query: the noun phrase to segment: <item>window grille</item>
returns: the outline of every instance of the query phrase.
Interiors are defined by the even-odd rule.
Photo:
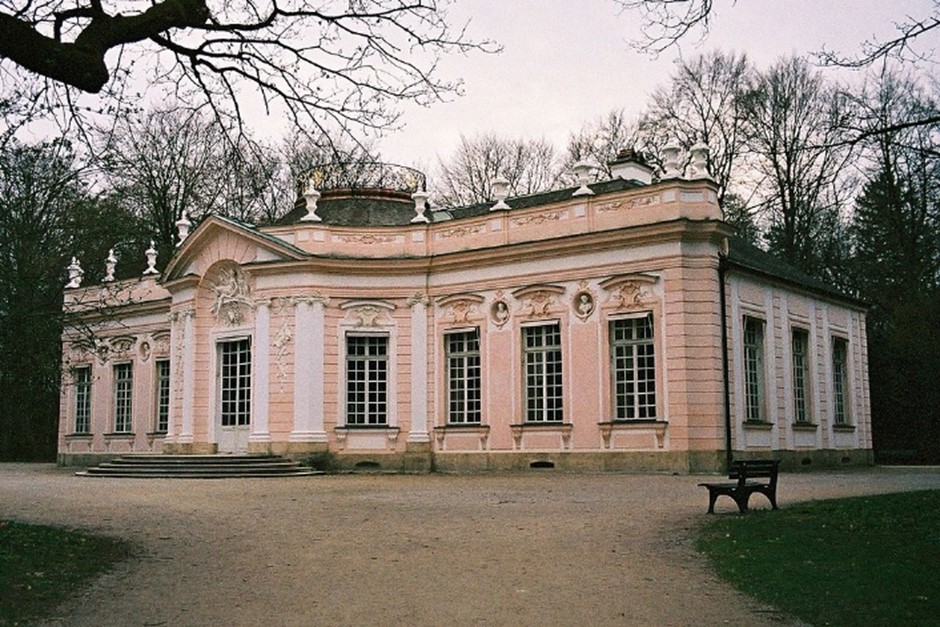
[[[847,397],[847,341],[841,338],[833,338],[832,368],[833,374],[833,392],[834,422],[838,425],[848,424]]]
[[[763,408],[764,402],[764,366],[763,361],[764,339],[764,321],[755,318],[745,317],[744,330],[744,363],[745,385],[745,417],[747,421],[760,422],[764,420]]]
[[[809,376],[808,361],[808,333],[801,329],[793,329],[792,334],[792,357],[793,379],[794,421],[798,423],[809,423],[808,404],[808,380]]]
[[[560,327],[557,323],[546,325],[523,327],[525,359],[525,386],[526,420],[530,422],[561,422],[563,417],[562,357],[561,346]]]
[[[119,433],[127,433],[132,431],[132,363],[123,363],[113,366],[114,380],[114,432]]]
[[[75,397],[74,432],[80,434],[90,433],[91,399],[91,369],[88,365],[74,369]]]
[[[472,424],[481,422],[481,364],[478,328],[468,331],[448,333],[445,338],[448,402],[448,424]]]
[[[655,355],[652,318],[652,314],[639,318],[621,319],[610,321],[611,363],[614,398],[614,415],[616,420],[647,419],[654,419],[656,415]]]
[[[245,426],[250,424],[251,404],[251,348],[249,338],[239,340],[220,342],[219,347],[220,377],[220,422],[223,427]]]
[[[346,425],[374,426],[387,426],[388,364],[388,338],[384,336],[347,336],[347,378]]]
[[[156,413],[155,428],[156,432],[164,433],[168,430],[169,416],[170,388],[170,360],[158,360],[155,362],[156,368]]]

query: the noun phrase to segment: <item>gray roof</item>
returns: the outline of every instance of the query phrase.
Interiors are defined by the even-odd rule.
[[[760,249],[750,244],[738,237],[730,237],[729,242],[729,250],[726,260],[729,266],[771,279],[792,286],[813,292],[822,294],[863,307],[867,307],[867,303],[859,298],[842,291],[830,283],[811,276],[787,262],[766,251]]]
[[[319,200],[316,212],[324,225],[376,227],[409,225],[416,214],[413,201],[394,194],[371,194],[366,192],[358,194],[349,193],[334,198],[326,194]],[[511,209],[524,209],[569,200],[577,187],[509,198],[505,200]],[[425,214],[434,221],[441,219],[458,219],[487,215],[495,201],[459,207],[437,207]],[[588,185],[597,194],[609,193],[642,186],[639,182],[616,179]],[[298,223],[307,213],[304,203],[300,200],[291,211],[276,221],[275,225],[289,225]]]

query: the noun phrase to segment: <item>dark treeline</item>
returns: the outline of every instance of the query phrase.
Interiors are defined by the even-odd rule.
[[[940,116],[935,85],[925,85],[913,75],[888,69],[870,73],[862,84],[840,85],[800,58],[784,58],[765,69],[756,69],[744,55],[715,52],[680,63],[671,79],[653,93],[646,109],[634,119],[616,110],[573,131],[563,150],[545,141],[491,136],[465,137],[453,156],[439,160],[428,181],[437,204],[465,204],[489,199],[489,182],[499,174],[509,179],[515,195],[571,184],[570,166],[583,159],[595,164],[598,179],[607,177],[606,164],[623,148],[636,147],[656,166],[663,146],[675,140],[687,150],[699,141],[710,145],[709,168],[717,183],[726,219],[737,226],[742,236],[800,268],[871,304],[868,329],[871,391],[876,454],[914,461],[940,461],[940,387],[935,383],[940,367]],[[153,239],[161,268],[174,251],[175,223],[185,212],[194,225],[213,212],[256,224],[272,221],[292,208],[299,178],[312,164],[332,160],[370,160],[379,157],[373,146],[341,146],[335,141],[294,136],[278,145],[264,145],[182,108],[167,108],[119,118],[106,132],[84,134],[81,140],[23,144],[12,130],[0,137],[0,282],[0,459],[38,460],[54,458],[59,397],[62,289],[71,257],[81,260],[86,284],[99,282],[109,250],[118,258],[118,278],[136,276],[145,268],[144,251]],[[0,102],[0,116],[11,120],[15,113],[9,102]]]

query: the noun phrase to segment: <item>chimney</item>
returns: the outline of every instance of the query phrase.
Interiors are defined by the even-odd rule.
[[[632,180],[646,185],[651,184],[652,180],[653,169],[647,165],[642,155],[632,148],[620,150],[615,159],[608,164],[613,179],[620,178],[626,180]]]

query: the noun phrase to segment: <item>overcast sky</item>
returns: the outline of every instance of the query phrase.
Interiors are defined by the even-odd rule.
[[[445,58],[440,69],[444,78],[463,78],[465,94],[451,102],[426,108],[405,106],[402,128],[379,142],[383,160],[428,169],[440,157],[448,158],[461,136],[492,132],[509,137],[544,137],[562,148],[570,132],[613,109],[624,108],[630,115],[639,114],[653,88],[667,81],[679,53],[672,49],[656,60],[630,49],[629,41],[639,36],[639,16],[620,12],[613,0],[458,0],[451,11],[456,21],[470,20],[469,31],[472,37],[494,39],[504,47],[498,55],[475,54]],[[682,55],[691,56],[713,48],[746,52],[758,67],[764,68],[782,55],[807,53],[824,47],[848,54],[857,51],[861,42],[874,36],[887,37],[893,33],[893,24],[908,15],[927,15],[932,0],[737,0],[714,0],[718,10],[709,37],[697,47],[692,39],[683,44]],[[940,48],[940,37],[933,35],[927,45]]]

